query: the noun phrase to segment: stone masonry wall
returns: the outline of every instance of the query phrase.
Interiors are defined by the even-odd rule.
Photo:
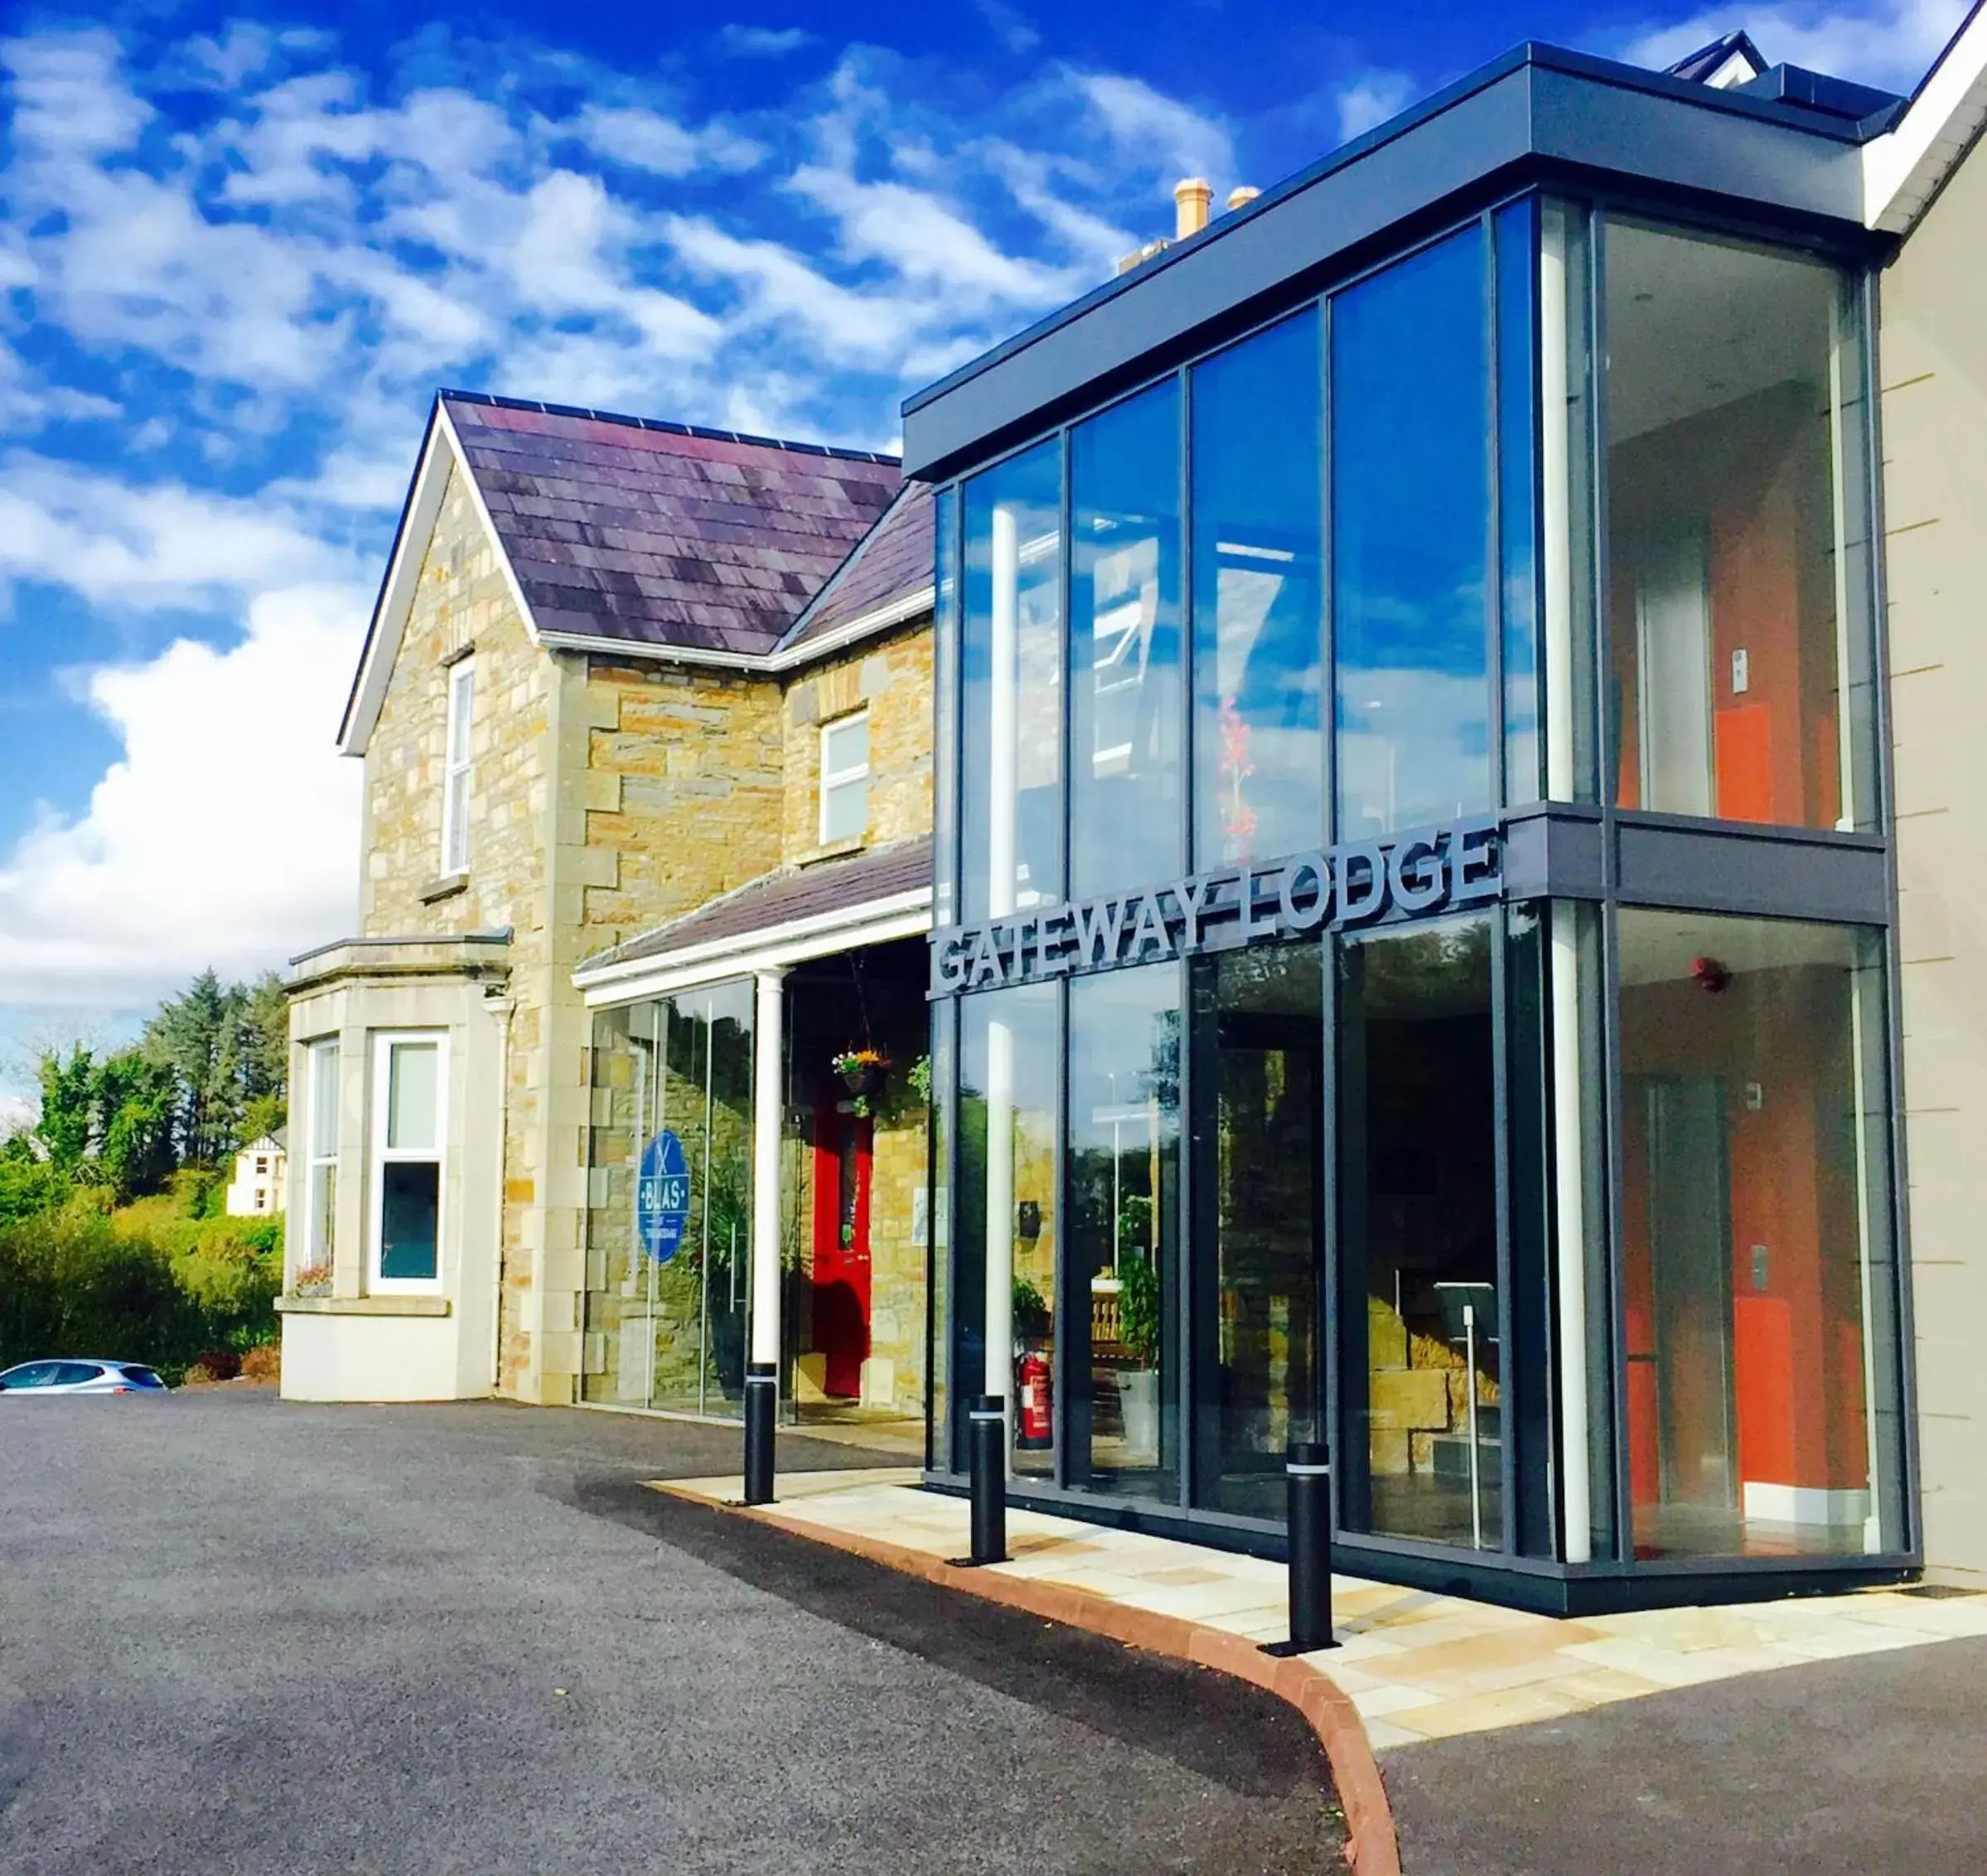
[[[880,642],[868,641],[842,659],[804,670],[790,680],[783,700],[784,769],[783,859],[790,865],[860,848],[892,845],[927,832],[931,825],[932,640],[929,617]],[[869,712],[870,765],[868,830],[863,838],[825,847],[819,841],[820,726],[866,704]]]

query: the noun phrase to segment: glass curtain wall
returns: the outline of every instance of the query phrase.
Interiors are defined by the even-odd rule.
[[[599,1351],[583,1378],[583,1399],[729,1419],[742,1414],[750,1260],[753,986],[742,980],[597,1013],[594,1018],[587,1254],[587,1327]]]
[[[1181,1477],[1178,1303],[1181,967],[1169,964],[1084,978],[1070,985],[1067,1142],[1069,1293],[1065,1303],[1070,1482],[1094,1491],[1174,1501]]]
[[[1338,839],[1366,839],[1487,808],[1491,800],[1488,689],[1491,436],[1487,244],[1480,226],[1456,235],[1335,297],[1331,316],[1332,613]]]
[[[1182,737],[1180,399],[1177,384],[1170,380],[1076,428],[1071,434],[1071,529],[1070,895],[1081,898],[1175,877],[1182,864]]]
[[[1883,982],[1879,935],[1849,927],[1637,909],[1619,915],[1621,1233],[1626,1304],[1627,1442],[1635,1552],[1640,1557],[1849,1554],[1900,1546],[1902,1492],[1896,1424],[1896,1269],[1891,1240]]]
[[[1232,952],[1192,962],[1195,1226],[1191,1252],[1196,1376],[1194,1501],[1201,1509],[1268,1520],[1281,1518],[1286,1501],[1284,1468],[1288,1443],[1317,1437],[1320,1419],[1319,1284],[1323,1246],[1325,1098],[1323,946],[1317,940]]]
[[[1015,1471],[1041,1484],[1274,1524],[1289,1440],[1330,1436],[1348,1534],[1610,1569],[1636,1560],[1870,1554],[1907,1541],[1881,932],[1873,930],[1544,900],[969,994],[936,1006],[941,1132],[932,1235],[950,1232],[938,1463],[963,1463],[963,1405],[984,1389],[1010,1401]],[[1861,281],[1817,261],[1536,198],[1510,204],[970,479],[959,494],[958,920],[970,925],[1241,864],[1548,800],[1824,829],[1876,826]]]
[[[1322,322],[1313,308],[1198,364],[1191,372],[1194,864],[1200,868],[1303,851],[1323,835],[1322,550]]]
[[[1492,1017],[1492,920],[1475,917],[1366,936],[1339,945],[1337,978],[1340,1403],[1349,1447],[1342,1457],[1342,1521],[1348,1529],[1485,1549],[1501,1549],[1504,1356],[1499,1290],[1500,1153]]]
[[[1603,232],[1609,636],[1607,770],[1619,806],[1820,829],[1875,826],[1870,632],[1866,597],[1869,536],[1862,432],[1866,406],[1859,287],[1838,268],[1779,252],[1611,217]]]

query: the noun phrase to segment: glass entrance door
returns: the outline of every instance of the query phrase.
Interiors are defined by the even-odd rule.
[[[1274,1520],[1284,1515],[1284,1458],[1289,1441],[1314,1437],[1317,1423],[1319,1277],[1322,1235],[1322,968],[1320,946],[1310,944],[1228,953],[1197,965],[1194,980],[1195,1206],[1193,1320],[1196,1337],[1195,1503],[1202,1509]]]

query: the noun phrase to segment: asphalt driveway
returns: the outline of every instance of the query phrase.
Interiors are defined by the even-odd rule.
[[[1382,1759],[1408,1876],[1589,1876],[1602,1870],[1670,1876],[1744,1872],[1744,1876],[1978,1876],[1987,1869],[1987,1640],[1960,1639],[1743,1676],[1603,1707],[1566,1719],[1398,1748]]]
[[[500,1407],[317,1409],[231,1389],[147,1400],[18,1402],[0,1412],[0,1868],[16,1876],[232,1871],[400,1873],[846,1872],[1311,1873],[1335,1866],[1341,1835],[1316,1743],[1295,1711],[1250,1688],[947,1593],[641,1487],[641,1478],[734,1467],[736,1434],[649,1420]],[[782,1466],[880,1463],[840,1445],[783,1441]]]

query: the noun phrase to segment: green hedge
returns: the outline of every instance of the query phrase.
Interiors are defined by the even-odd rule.
[[[0,1225],[0,1369],[30,1359],[75,1356],[143,1361],[174,1381],[204,1351],[225,1347],[239,1351],[273,1339],[277,1331],[273,1303],[281,1287],[281,1239],[259,1220],[230,1231],[217,1231],[190,1220],[185,1241],[167,1243],[133,1231],[85,1203]]]

